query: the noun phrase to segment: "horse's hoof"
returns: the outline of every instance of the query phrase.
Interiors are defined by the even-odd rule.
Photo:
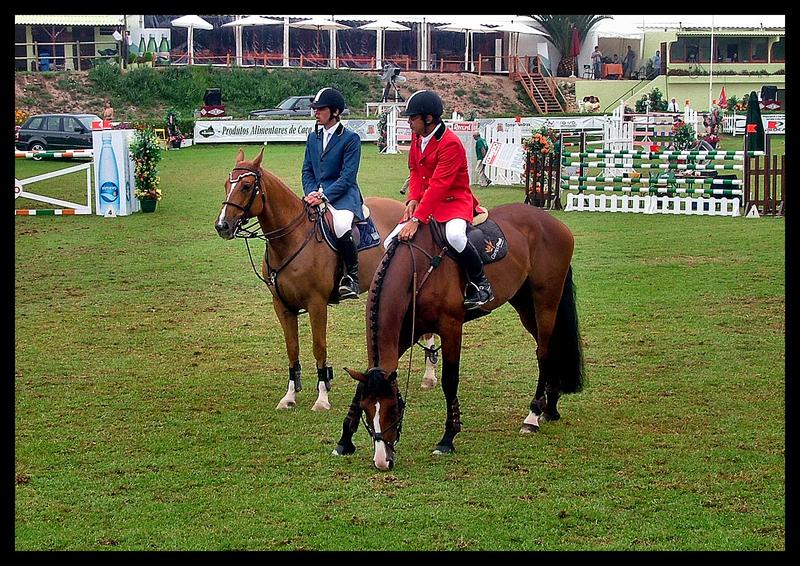
[[[455,452],[454,446],[442,445],[441,444],[436,446],[432,454],[437,456],[442,455],[450,454]]]
[[[312,411],[323,411],[330,410],[331,406],[329,402],[322,402],[318,400],[315,403],[312,407]]]
[[[541,418],[546,421],[556,421],[560,419],[560,413],[556,412],[557,413],[550,413],[546,411],[544,412],[543,412],[540,418]]]
[[[429,390],[434,389],[437,385],[437,379],[435,378],[424,378],[421,383],[420,388],[423,390]]]
[[[337,445],[331,453],[332,456],[341,456],[352,455],[356,451],[356,447],[351,443],[346,446],[341,444],[337,444]]]
[[[287,410],[292,408],[295,407],[296,403],[295,401],[291,401],[281,400],[276,407],[276,409],[281,410]]]
[[[539,427],[540,426],[531,424],[525,423],[524,422],[519,432],[522,434],[528,434],[535,433],[539,431]]]

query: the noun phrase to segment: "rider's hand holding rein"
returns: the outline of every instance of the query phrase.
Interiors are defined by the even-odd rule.
[[[410,222],[407,221],[413,218],[413,215],[418,205],[418,201],[414,200],[410,200],[407,204],[406,209],[401,220],[401,222],[407,222],[405,225],[398,234],[398,238],[403,241],[412,239],[417,230],[419,221],[416,219]]]
[[[313,191],[304,197],[304,201],[308,203],[308,204],[312,206],[316,206],[324,202],[324,198],[323,194],[318,191]]]

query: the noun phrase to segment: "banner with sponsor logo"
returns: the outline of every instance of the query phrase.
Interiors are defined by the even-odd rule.
[[[313,131],[316,121],[311,119],[308,120],[221,120],[217,121],[207,120],[197,120],[194,129],[194,137],[195,143],[233,143],[256,142],[305,142],[309,133]],[[378,120],[342,120],[345,126],[359,135],[362,141],[376,141],[378,137]]]
[[[764,127],[765,134],[776,134],[785,135],[785,114],[769,114],[767,115],[762,115],[762,120]],[[746,119],[746,115],[742,114],[730,114],[723,117],[723,132],[738,135],[745,133]]]

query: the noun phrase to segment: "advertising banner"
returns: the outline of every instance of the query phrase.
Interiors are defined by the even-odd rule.
[[[765,134],[776,134],[785,135],[785,114],[770,114],[768,115],[762,115],[762,120],[764,127]],[[738,114],[734,115],[728,115],[723,118],[723,132],[738,135],[745,133],[746,119],[746,114]]]
[[[525,155],[523,146],[520,144],[513,144],[497,142],[490,142],[488,152],[484,160],[484,164],[502,169],[510,170],[519,173],[524,172],[524,165]]]
[[[94,129],[92,133],[93,142],[95,197],[95,206],[96,214],[103,216],[122,216],[129,215],[140,210],[139,200],[134,197],[135,185],[135,178],[133,161],[130,157],[130,145],[133,139],[134,130]]]
[[[194,129],[194,143],[233,143],[256,142],[305,142],[309,133],[313,131],[316,121],[311,118],[301,120],[230,120],[222,121],[200,120],[196,121]],[[378,141],[378,120],[358,120],[354,119],[341,121],[345,126],[359,135],[362,141]]]

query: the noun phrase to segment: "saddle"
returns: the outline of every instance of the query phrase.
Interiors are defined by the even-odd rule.
[[[353,240],[356,244],[357,252],[374,247],[381,243],[381,236],[377,228],[369,215],[369,209],[364,204],[365,219],[354,222],[353,229]],[[332,250],[339,252],[336,244],[337,240],[333,228],[333,218],[330,210],[325,209],[322,218],[321,224],[323,237]]]
[[[496,262],[502,259],[507,255],[508,249],[507,239],[499,226],[489,218],[488,210],[480,206],[476,208],[472,224],[467,227],[467,239],[475,246],[484,265]],[[443,228],[439,223],[431,222],[438,226],[433,232],[435,238],[443,245],[446,240]],[[455,257],[452,251],[448,250],[447,254]]]

